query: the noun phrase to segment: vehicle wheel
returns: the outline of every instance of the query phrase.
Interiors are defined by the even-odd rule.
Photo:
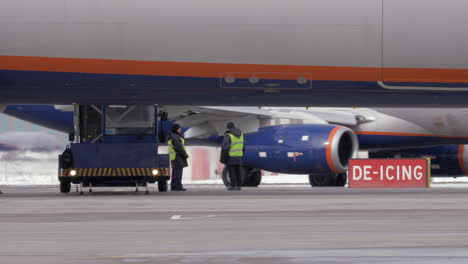
[[[227,188],[231,187],[231,184],[229,175],[227,169],[226,165],[223,169],[221,176],[222,176],[222,180],[224,184]]]
[[[319,175],[309,175],[309,183],[310,183],[312,187],[318,187],[337,186],[335,185],[336,181],[336,175],[332,174],[321,174]]]
[[[164,180],[160,180],[159,182],[158,180],[158,191],[161,192],[167,192],[168,190],[168,181]]]
[[[63,180],[61,180],[60,183],[60,192],[63,193],[69,193],[71,189],[71,182]]]
[[[338,174],[336,178],[336,186],[343,187],[346,185],[347,181],[347,174],[345,173],[340,173],[342,174]]]
[[[262,176],[261,170],[247,168],[245,172],[246,178],[245,178],[242,186],[251,187],[258,187],[261,182]]]

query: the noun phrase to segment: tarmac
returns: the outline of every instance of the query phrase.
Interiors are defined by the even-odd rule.
[[[4,194],[0,195],[0,264],[28,263],[40,264],[87,263],[99,264],[116,263],[425,263],[468,263],[468,187],[464,185],[442,185],[427,189],[376,189],[312,188],[305,184],[291,185],[264,185],[258,188],[245,188],[241,191],[227,191],[220,185],[186,185],[187,192],[157,193],[152,186],[149,195],[134,192],[132,188],[95,188],[93,192],[81,195],[77,193],[59,194],[57,186],[36,186],[28,187],[0,186]]]

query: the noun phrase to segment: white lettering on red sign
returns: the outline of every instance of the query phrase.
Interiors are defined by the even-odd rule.
[[[349,167],[349,187],[354,188],[362,187],[361,188],[404,187],[427,187],[429,178],[428,171],[428,161],[425,159],[356,159],[350,160]]]

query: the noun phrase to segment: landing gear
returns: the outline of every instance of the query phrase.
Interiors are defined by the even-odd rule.
[[[346,173],[342,173],[340,174],[327,174],[313,175],[309,175],[309,183],[314,187],[326,187],[337,186],[344,187],[347,181],[347,177]]]
[[[222,180],[226,188],[227,186],[227,188],[231,187],[231,181],[229,175],[227,171],[227,167],[224,167],[222,173]]]
[[[334,183],[334,175],[325,174],[321,174],[319,175],[309,175],[309,183],[314,187],[318,187],[335,186]]]
[[[60,183],[60,192],[63,193],[69,193],[71,189],[71,182],[65,180],[61,180]]]
[[[242,186],[251,187],[258,187],[261,182],[262,177],[261,170],[255,169],[251,169],[247,168],[244,175],[246,176],[244,179]]]
[[[158,181],[158,191],[161,192],[167,192],[168,190],[168,181],[166,180],[162,180]]]
[[[336,186],[343,187],[346,185],[347,181],[347,174],[345,173],[340,173],[342,174],[338,174],[336,178]]]
[[[247,167],[243,167],[241,171],[242,187],[259,187],[257,186],[261,183],[262,173],[261,175],[261,170],[249,168]],[[224,184],[227,188],[231,187],[231,183],[228,171],[227,172],[227,167],[224,167],[222,173],[222,179]]]

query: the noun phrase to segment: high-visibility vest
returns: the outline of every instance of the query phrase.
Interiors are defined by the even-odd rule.
[[[229,133],[228,134],[230,137],[231,143],[229,151],[229,156],[232,157],[242,157],[243,155],[244,141],[244,137],[242,133],[241,136],[237,137]]]
[[[168,146],[170,158],[171,161],[176,159],[176,153],[174,149],[173,142],[172,144],[172,140],[171,138],[168,142]],[[181,138],[182,145],[184,150],[187,152],[185,148],[185,142],[184,138]]]

